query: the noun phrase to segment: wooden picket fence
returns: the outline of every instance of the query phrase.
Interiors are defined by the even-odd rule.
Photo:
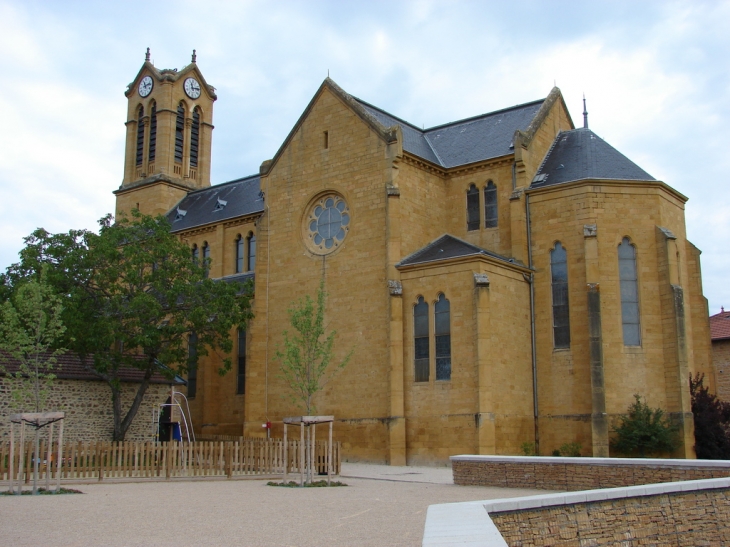
[[[246,476],[283,474],[283,439],[255,439],[239,438],[234,440],[159,443],[153,442],[114,442],[108,441],[86,442],[64,442],[60,469],[61,479],[67,482],[94,479],[101,481],[107,478],[122,479],[193,477],[207,476],[232,478]],[[12,457],[16,483],[20,472],[20,479],[27,483],[33,478],[34,442],[27,442],[23,448],[16,442],[14,454],[10,454],[10,443],[0,443],[0,481],[9,481],[10,463]],[[47,446],[41,440],[39,452],[42,458],[39,468],[39,480],[46,480],[46,473],[50,472],[49,479],[56,480],[58,471],[57,462],[51,459],[50,466],[46,463]],[[298,474],[300,441],[288,441],[287,454],[289,473]],[[317,441],[315,448],[318,473],[327,474],[327,441]],[[339,474],[341,446],[339,442],[333,442],[333,474]],[[58,446],[54,441],[51,454],[58,455]]]

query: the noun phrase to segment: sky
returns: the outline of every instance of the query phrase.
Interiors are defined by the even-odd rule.
[[[147,46],[157,68],[183,68],[196,48],[199,68],[216,91],[211,179],[214,184],[258,172],[261,162],[273,156],[327,74],[346,91],[418,126],[433,126],[546,97],[554,84],[560,88],[576,124],[582,124],[582,94],[587,98],[590,128],[645,170],[687,196],[686,219],[688,238],[701,250],[704,291],[711,315],[730,305],[730,284],[725,282],[730,265],[730,193],[726,189],[730,160],[727,130],[730,120],[730,2],[580,1],[357,1],[319,1],[315,0],[126,2],[0,0],[0,102],[4,114],[0,141],[0,269],[16,261],[24,237],[40,226],[53,233],[76,228],[95,229],[97,220],[115,209],[112,191],[120,187],[123,171],[126,106],[125,90],[142,65]]]

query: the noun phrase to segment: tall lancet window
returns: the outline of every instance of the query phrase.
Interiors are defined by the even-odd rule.
[[[479,191],[476,186],[472,184],[467,191],[467,230],[470,231],[479,229],[480,223]]]
[[[190,167],[197,167],[198,163],[199,138],[200,128],[200,108],[196,106],[193,111],[190,144]]]
[[[252,232],[248,234],[247,243],[248,241],[247,250],[248,254],[247,259],[247,271],[255,271],[256,251],[256,236]]]
[[[235,242],[236,246],[236,262],[235,273],[242,273],[244,270],[244,238],[239,234]]]
[[[629,238],[623,238],[622,242],[618,247],[620,289],[622,318],[623,336],[624,346],[641,346],[637,271],[635,247],[631,243]]]
[[[210,266],[210,247],[208,243],[204,242],[202,249],[202,256],[203,260],[204,274],[206,278],[209,276]]]
[[[553,318],[554,348],[570,348],[570,335],[569,312],[567,258],[567,254],[561,243],[557,242],[551,253],[552,302]]]
[[[484,190],[485,206],[485,228],[493,228],[498,226],[497,192],[497,188],[493,182],[490,180]]]
[[[419,297],[417,303],[414,307],[414,350],[415,382],[427,382],[429,379],[429,368],[430,364],[429,349],[429,308],[428,304],[423,297]]]
[[[151,108],[150,115],[150,131],[149,140],[148,157],[148,161],[152,162],[155,160],[156,152],[156,136],[157,126],[156,109],[156,105],[157,104],[153,103]]]
[[[184,121],[185,109],[182,102],[178,105],[177,112],[175,130],[175,143],[174,156],[175,162],[182,163],[183,156],[184,134]]]
[[[434,306],[434,314],[435,320],[434,324],[436,359],[436,380],[451,380],[451,360],[450,327],[450,304],[443,294],[440,294]]]
[[[139,106],[138,111],[137,137],[136,148],[136,165],[142,165],[143,161],[144,149],[144,132],[145,128],[144,121],[144,110],[142,106]]]

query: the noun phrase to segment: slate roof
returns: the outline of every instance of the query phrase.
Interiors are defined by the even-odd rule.
[[[434,262],[454,258],[483,255],[498,259],[508,263],[515,264],[514,260],[486,250],[448,234],[445,234],[427,245],[404,258],[401,262],[395,266],[399,267]]]
[[[250,214],[261,213],[264,209],[264,201],[260,193],[260,175],[250,176],[189,193],[166,215],[171,224],[173,233],[199,226]]]
[[[402,128],[404,150],[445,168],[455,167],[506,155],[513,153],[512,140],[516,130],[526,130],[545,100],[540,100],[423,130],[380,109],[359,99],[354,98],[364,109],[386,128],[397,124]]]
[[[653,177],[587,128],[580,128],[559,133],[531,184],[531,188],[550,186],[557,184],[587,179],[654,181]]]
[[[66,353],[57,357],[57,362],[54,368],[53,372],[58,379],[89,380],[100,381],[100,378],[87,370],[84,365],[85,362],[89,367],[93,367],[93,358],[87,357],[84,363],[73,353]],[[144,373],[139,369],[131,367],[122,367],[119,371],[119,377],[122,382],[140,382],[143,378]],[[0,352],[0,363],[8,373],[15,373],[18,369],[18,361],[8,354],[4,352]],[[176,375],[171,379],[166,378],[162,373],[155,373],[150,380],[151,383],[164,384],[186,384],[185,380]],[[165,365],[160,365],[162,369]]]
[[[711,340],[717,340],[730,339],[730,313],[723,310],[719,313],[709,317],[711,336]]]

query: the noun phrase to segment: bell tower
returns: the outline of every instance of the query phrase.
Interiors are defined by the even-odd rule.
[[[189,192],[210,186],[210,174],[213,104],[217,98],[213,87],[208,85],[198,67],[194,49],[190,64],[181,69],[157,69],[150,60],[150,51],[148,47],[143,66],[125,92],[128,102],[124,176],[121,187],[116,190],[116,215],[138,208],[144,214],[164,214]]]

